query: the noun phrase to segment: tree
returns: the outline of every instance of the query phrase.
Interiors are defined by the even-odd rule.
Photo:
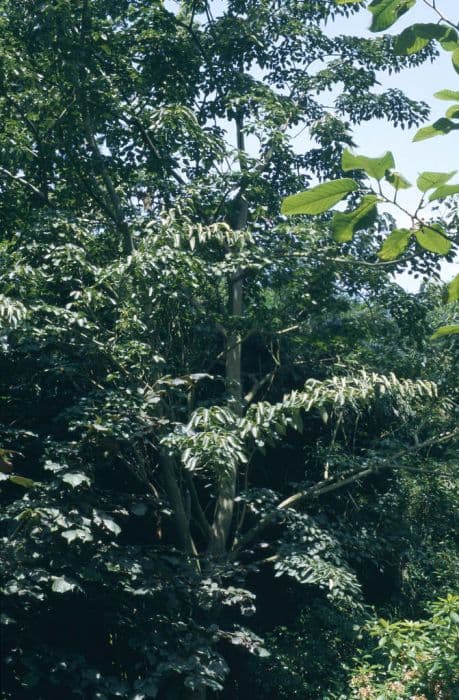
[[[277,216],[280,198],[316,176],[339,174],[343,147],[352,145],[350,124],[376,115],[398,123],[417,123],[428,111],[397,93],[371,94],[376,68],[418,65],[435,53],[430,45],[412,57],[396,57],[391,39],[328,38],[319,23],[349,9],[329,3],[230,2],[216,18],[209,3],[186,2],[173,14],[161,2],[67,2],[21,3],[5,0],[1,6],[3,67],[1,167],[2,267],[3,370],[2,459],[4,466],[3,559],[6,635],[5,697],[192,697],[222,689],[233,647],[265,655],[259,632],[245,624],[265,569],[290,578],[320,599],[357,609],[363,600],[346,537],[332,513],[347,500],[347,488],[385,473],[435,445],[439,461],[448,461],[447,445],[456,436],[449,412],[438,407],[438,420],[413,437],[420,413],[438,405],[436,386],[426,377],[401,379],[362,363],[342,363],[339,340],[330,350],[324,346],[320,325],[348,308],[357,290],[376,295],[388,284],[366,266],[349,266],[330,236],[324,246],[322,227],[287,224]],[[309,126],[318,146],[298,155],[294,147],[292,130]],[[321,103],[321,95],[338,83],[343,88],[333,117]],[[281,446],[296,454],[292,470],[279,473],[275,461]],[[386,433],[394,439],[383,451],[374,447]],[[362,244],[371,252],[375,242],[370,228]],[[252,137],[259,139],[255,156],[245,145]],[[378,238],[385,225],[375,224]]]
[[[419,176],[416,183],[420,193],[419,202],[415,210],[410,215],[412,228],[399,228],[394,225],[378,254],[380,261],[384,264],[396,261],[412,264],[413,251],[426,250],[435,255],[449,256],[450,261],[457,250],[457,213],[445,221],[439,214],[433,221],[427,222],[422,210],[433,202],[451,198],[459,193],[459,184],[448,184],[456,172],[444,172],[424,171]],[[340,165],[344,173],[363,171],[370,182],[360,188],[361,200],[357,207],[346,212],[335,212],[331,224],[335,239],[340,242],[351,241],[355,233],[377,217],[377,202],[395,205],[404,213],[409,214],[397,200],[400,192],[412,186],[406,178],[395,170],[394,155],[389,151],[377,158],[355,155],[345,148]],[[400,55],[415,55],[437,41],[443,49],[451,52],[453,66],[459,73],[459,37],[456,24],[445,15],[436,5],[425,1],[439,17],[438,24],[415,24],[405,29],[395,41],[395,51]],[[351,203],[355,205],[355,196],[360,184],[354,179],[347,177],[325,183],[286,198],[283,203],[283,212],[290,215],[306,214],[313,215],[325,213],[352,193]],[[401,3],[382,0],[374,0],[367,6],[373,16],[371,28],[374,32],[380,32],[390,27],[403,15],[416,4],[416,0]],[[446,115],[430,126],[419,129],[413,140],[418,141],[449,133],[459,129],[457,105],[452,105],[447,111]],[[436,329],[432,339],[458,334],[459,328],[456,323]],[[459,299],[459,274],[448,286],[448,301],[454,303]],[[446,89],[437,92],[435,97],[452,102],[459,99],[459,93]],[[337,0],[338,5],[353,5],[355,0]],[[389,193],[383,186],[386,182],[390,187]]]

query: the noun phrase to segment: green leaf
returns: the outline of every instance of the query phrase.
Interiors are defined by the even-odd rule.
[[[454,119],[458,119],[459,117],[459,104],[455,104],[455,105],[450,106],[446,112],[446,117]]]
[[[459,273],[448,285],[448,302],[452,303],[459,300]]]
[[[28,478],[18,475],[11,475],[13,476],[9,476],[9,481],[24,488],[29,488],[34,487],[35,483],[32,479]]]
[[[340,5],[352,4],[356,4],[362,2],[362,0],[335,0],[335,4]]]
[[[454,91],[447,89],[445,89],[434,93],[434,97],[438,99],[449,101],[459,101],[459,93],[458,91]]]
[[[451,242],[443,235],[444,231],[440,225],[434,224],[430,226],[424,226],[415,232],[415,236],[420,246],[429,251],[441,255],[447,255],[451,248]]]
[[[458,47],[458,35],[456,31],[452,27],[448,27],[443,38],[439,39],[439,43],[444,50],[454,52]]]
[[[452,171],[448,173],[438,172],[425,171],[419,174],[417,181],[417,186],[421,192],[425,192],[429,190],[440,186],[444,184],[452,177],[458,172],[456,171]]]
[[[385,177],[386,181],[390,183],[397,191],[401,189],[407,189],[412,186],[410,182],[402,175],[395,171],[386,173]]]
[[[424,127],[418,130],[413,139],[413,142],[415,142],[441,135],[447,134],[451,131],[455,129],[459,129],[459,125],[446,118],[440,118],[430,126]]]
[[[455,194],[459,194],[459,184],[452,185],[444,184],[436,189],[429,197],[429,201],[439,200]]]
[[[373,15],[373,17],[370,29],[375,32],[382,31],[388,28],[393,24],[412,7],[416,4],[416,0],[374,0],[370,4],[368,8]]]
[[[456,48],[453,53],[452,56],[452,61],[454,68],[458,74],[459,72],[459,48]]]
[[[419,23],[407,27],[395,40],[395,52],[402,55],[412,54],[416,53],[423,49],[431,41],[435,39],[439,41],[444,49],[451,50],[457,45],[458,36],[456,31],[450,27],[438,24],[428,23]]]
[[[360,204],[356,209],[350,212],[336,212],[333,218],[331,225],[334,239],[339,242],[344,242],[352,240],[353,234],[358,230],[366,227],[372,224],[375,220],[377,211],[375,206],[379,198],[375,195],[365,195]]]
[[[389,151],[377,158],[372,158],[361,155],[354,155],[347,149],[345,149],[342,156],[342,160],[341,164],[344,171],[355,170],[363,170],[370,176],[379,181],[384,177],[387,171],[395,167],[395,164],[393,154]]]
[[[454,324],[456,325],[451,325],[443,326],[437,329],[431,336],[431,340],[434,340],[443,337],[451,335],[459,334],[459,324]]]
[[[408,245],[413,231],[403,228],[401,229],[394,229],[384,242],[377,256],[383,261],[389,261],[394,260],[402,254]]]
[[[349,178],[344,178],[322,184],[300,193],[285,198],[282,203],[281,209],[281,213],[286,215],[305,214],[314,215],[322,213],[330,209],[350,193],[358,189],[358,183]]]

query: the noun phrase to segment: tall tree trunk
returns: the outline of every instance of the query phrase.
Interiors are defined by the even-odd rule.
[[[229,332],[227,337],[226,364],[226,381],[230,407],[238,415],[242,415],[243,406],[242,399],[242,378],[241,374],[242,342],[241,333],[237,325],[243,314],[243,276],[241,270],[237,270],[233,275],[230,281],[229,300],[229,313],[233,322],[236,327]],[[236,466],[228,466],[226,473],[222,477],[211,532],[211,538],[209,550],[213,555],[222,556],[226,551],[227,543],[231,528],[236,494],[238,472]],[[246,229],[248,213],[248,206],[241,186],[236,202],[237,207],[235,225],[236,230]],[[236,119],[237,143],[241,173],[245,172],[245,163],[244,159],[245,147],[243,129],[243,117],[240,113]]]

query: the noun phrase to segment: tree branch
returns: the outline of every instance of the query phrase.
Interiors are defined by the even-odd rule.
[[[45,203],[50,206],[52,206],[46,194],[45,194],[38,188],[30,182],[24,178],[18,175],[15,175],[5,167],[0,166],[0,172],[6,175],[11,179],[19,183],[23,186],[31,191],[41,199]]]
[[[358,481],[370,475],[378,473],[384,470],[396,468],[395,462],[406,454],[448,441],[459,435],[459,428],[449,433],[440,435],[404,449],[365,469],[350,470],[332,479],[324,479],[313,486],[293,494],[279,503],[276,508],[268,513],[254,526],[243,535],[239,540],[234,542],[233,550],[229,558],[234,559],[241,550],[252,541],[269,525],[277,518],[279,512],[309,499],[315,498],[342,488]]]

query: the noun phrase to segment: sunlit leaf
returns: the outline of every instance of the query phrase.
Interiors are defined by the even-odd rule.
[[[434,97],[438,99],[449,101],[459,101],[459,93],[458,91],[454,91],[447,89],[445,89],[434,93]]]
[[[450,133],[452,130],[459,129],[459,125],[444,117],[439,119],[431,125],[418,130],[413,139],[413,142],[424,140],[433,137]]]
[[[70,592],[77,588],[77,584],[64,576],[60,577],[55,577],[52,584],[52,590],[57,593],[65,593]]]
[[[121,527],[114,521],[112,517],[101,511],[95,510],[93,512],[94,522],[98,525],[112,532],[116,536],[121,533]]]
[[[368,8],[373,15],[373,17],[370,29],[375,32],[382,31],[388,28],[397,21],[397,19],[407,12],[412,7],[416,4],[416,0],[374,0],[370,4]]]
[[[377,212],[376,205],[378,197],[374,195],[365,195],[360,204],[356,209],[350,212],[336,212],[332,220],[331,224],[333,235],[336,241],[341,242],[350,241],[357,230],[370,226],[375,221]]]
[[[69,484],[74,488],[79,486],[84,483],[90,485],[90,480],[87,476],[80,472],[73,473],[67,473],[61,477],[62,481]]]
[[[429,197],[429,201],[439,200],[459,193],[459,184],[451,184],[453,185],[444,184],[439,187],[431,193]]]
[[[439,328],[431,335],[431,339],[434,340],[442,337],[459,334],[459,323],[454,325],[449,325],[443,326]]]
[[[416,53],[423,49],[429,42],[435,39],[439,41],[445,50],[451,50],[456,45],[458,37],[457,33],[453,28],[439,24],[427,23],[423,24],[419,23],[407,27],[399,36],[395,41],[395,51],[399,54],[403,55]]]
[[[413,231],[403,228],[401,229],[394,229],[384,242],[377,256],[383,261],[389,261],[394,260],[402,254],[408,245]]]
[[[448,302],[453,302],[459,300],[459,273],[448,285]]]
[[[281,213],[286,215],[305,214],[314,215],[322,213],[330,209],[350,193],[358,189],[358,183],[349,178],[344,178],[322,184],[300,193],[288,197],[283,200],[281,208]]]
[[[379,181],[379,180],[383,179],[387,171],[393,169],[395,165],[393,154],[389,151],[379,157],[373,158],[361,155],[353,155],[347,148],[343,152],[341,165],[344,171],[357,170],[363,170],[370,176]]]
[[[66,539],[69,544],[75,540],[80,540],[83,542],[88,542],[93,540],[93,536],[91,534],[88,529],[76,528],[72,529],[66,530],[61,533],[63,538]]]
[[[451,242],[445,236],[442,227],[434,223],[432,226],[424,226],[414,232],[416,239],[420,246],[429,251],[440,255],[444,255],[448,254],[452,246]]]
[[[417,181],[417,187],[423,192],[433,189],[440,186],[444,184],[455,175],[458,171],[452,171],[448,173],[438,172],[425,171],[419,174]]]
[[[459,48],[458,48],[453,52],[452,57],[452,61],[454,68],[458,74],[459,72]]]

